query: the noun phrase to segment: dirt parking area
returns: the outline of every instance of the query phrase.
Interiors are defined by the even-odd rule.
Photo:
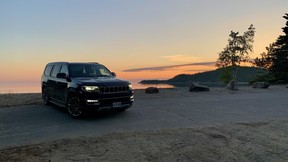
[[[53,162],[62,161],[125,161],[262,161],[288,161],[288,119],[283,118],[277,118],[277,115],[286,113],[285,107],[287,104],[287,100],[277,100],[278,107],[273,107],[273,101],[267,102],[261,98],[265,92],[268,96],[284,96],[288,93],[286,88],[277,86],[263,91],[258,89],[244,88],[236,92],[227,91],[222,88],[202,93],[191,93],[186,89],[161,89],[159,94],[148,95],[142,90],[137,90],[135,96],[139,106],[135,105],[135,112],[133,111],[129,114],[139,114],[143,113],[147,106],[154,110],[158,106],[163,109],[161,103],[168,100],[188,102],[188,100],[192,103],[194,107],[193,111],[204,109],[198,104],[199,100],[206,101],[207,97],[211,103],[216,103],[221,105],[232,106],[226,103],[225,99],[230,98],[236,101],[238,95],[243,105],[247,105],[246,109],[248,113],[257,114],[261,109],[257,105],[263,106],[268,104],[268,110],[277,114],[266,120],[262,120],[268,115],[264,113],[260,121],[249,121],[240,119],[236,121],[221,123],[214,123],[212,119],[207,123],[199,125],[193,124],[189,126],[168,128],[168,127],[146,130],[134,130],[108,133],[98,136],[84,135],[41,142],[16,146],[7,147],[0,150],[0,161],[49,161]],[[41,105],[41,94],[2,94],[0,100],[0,107],[8,109],[18,105]],[[175,116],[172,112],[173,107],[178,108],[183,104],[173,105],[169,103],[171,111],[167,114]],[[213,109],[212,115],[220,111],[225,111],[218,105],[211,105],[219,108]],[[247,100],[247,93],[256,99]],[[153,100],[152,104],[145,106],[145,102]],[[240,110],[236,115],[243,114]],[[167,123],[166,119],[161,121]],[[255,118],[252,116],[246,119]],[[17,103],[12,101],[17,99]],[[248,100],[246,104],[242,102]],[[177,114],[184,116],[185,112],[182,114]],[[190,123],[195,123],[195,121],[190,121]],[[237,109],[237,105],[233,108]]]

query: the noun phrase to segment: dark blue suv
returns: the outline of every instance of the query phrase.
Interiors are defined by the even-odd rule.
[[[111,72],[103,65],[96,63],[80,63],[58,62],[53,62],[47,64],[42,75],[42,97],[45,104],[53,103],[59,106],[67,108],[70,115],[75,118],[81,117],[84,114],[89,111],[108,111],[106,110],[124,111],[132,106],[134,99],[134,92],[131,83],[116,78],[116,74]]]

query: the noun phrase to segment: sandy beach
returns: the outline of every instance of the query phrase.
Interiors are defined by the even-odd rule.
[[[51,140],[35,144],[6,148],[0,150],[0,161],[278,161],[288,161],[288,120],[282,118],[272,120],[253,122],[233,122],[224,124],[214,123],[210,123],[203,125],[180,128],[162,129],[139,131],[116,132],[94,137],[88,136],[77,136],[70,138]],[[135,90],[135,100],[153,100],[156,102],[162,102],[168,99],[176,99],[183,102],[195,99],[199,100],[207,98],[225,98],[234,95],[245,96],[245,94],[252,94],[256,96],[263,93],[279,95],[288,94],[288,89],[284,86],[272,86],[267,89],[254,89],[250,87],[240,87],[240,91],[229,91],[224,88],[213,88],[208,92],[188,92],[188,88],[160,89],[160,94],[145,94],[143,90]],[[42,105],[41,94],[0,94],[0,108],[8,109],[17,106]],[[219,103],[225,104],[225,99]]]

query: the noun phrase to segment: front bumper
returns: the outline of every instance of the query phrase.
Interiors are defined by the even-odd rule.
[[[130,108],[133,105],[134,99],[133,91],[129,93],[109,94],[84,94],[80,97],[81,103],[81,105],[84,110],[91,111],[100,111],[121,110]]]

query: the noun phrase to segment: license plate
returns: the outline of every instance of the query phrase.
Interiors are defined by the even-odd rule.
[[[112,103],[113,108],[117,108],[121,107],[121,102],[113,102],[113,105]]]

